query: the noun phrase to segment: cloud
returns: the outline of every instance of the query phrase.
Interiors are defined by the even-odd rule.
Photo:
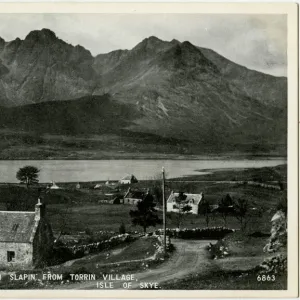
[[[180,41],[188,40],[197,46],[210,48],[231,60],[252,69],[279,76],[285,76],[287,67],[287,19],[285,15],[243,15],[215,14],[211,15],[201,14],[105,14],[0,14],[0,36],[6,40],[11,40],[17,37],[24,38],[32,30],[48,28],[54,31],[58,37],[74,45],[79,44],[90,50],[93,55],[119,49],[130,49],[146,37],[153,35],[165,40],[176,39]]]

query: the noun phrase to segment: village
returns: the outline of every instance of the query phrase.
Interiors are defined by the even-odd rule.
[[[64,182],[38,183],[38,175],[32,181],[20,180],[20,184],[0,184],[0,272],[1,276],[0,289],[9,284],[13,288],[21,288],[26,282],[10,280],[12,274],[35,273],[39,280],[31,280],[29,286],[53,288],[60,282],[65,285],[88,284],[81,280],[74,280],[74,274],[91,274],[98,278],[104,273],[123,274],[129,270],[144,277],[152,267],[160,276],[169,264],[173,264],[183,253],[183,248],[192,246],[198,261],[220,261],[223,275],[234,271],[247,272],[252,276],[257,276],[257,268],[266,259],[272,259],[271,254],[277,251],[280,257],[285,254],[286,217],[285,186],[286,166],[245,170],[218,171],[205,180],[200,176],[181,178],[140,180],[133,174],[127,174],[119,180],[109,180],[101,182]],[[187,264],[180,267],[183,277],[196,275]],[[160,280],[159,288],[172,288],[172,277],[167,281]],[[43,273],[58,274],[58,280],[47,280]],[[277,274],[281,279],[278,284],[285,285],[284,275]],[[237,263],[240,257],[244,257],[243,264]],[[274,226],[280,229],[272,232]],[[174,274],[179,271],[175,267]],[[224,180],[225,176],[231,180]]]

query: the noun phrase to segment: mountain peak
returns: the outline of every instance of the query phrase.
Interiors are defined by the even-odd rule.
[[[173,44],[180,44],[180,42],[178,40],[174,39],[172,39],[170,43]]]
[[[142,51],[143,53],[148,52],[149,54],[152,53],[156,53],[171,46],[170,42],[164,41],[160,39],[155,36],[151,36],[147,38],[146,38],[143,40],[132,49],[134,52],[139,51],[137,52]]]
[[[155,36],[149,36],[149,37],[144,40],[155,41],[161,41],[159,42],[163,41]]]
[[[144,39],[140,44],[142,44],[152,47],[150,46],[155,46],[165,43],[164,41],[160,39],[155,36],[151,36],[149,37]]]
[[[4,39],[0,37],[0,47],[3,48],[5,44],[5,40]]]
[[[193,44],[188,41],[184,41],[181,45],[184,47],[191,48],[196,48]]]
[[[40,40],[45,41],[50,40],[54,41],[53,40],[57,39],[56,35],[54,32],[49,29],[44,28],[41,30],[34,30],[29,33],[26,37],[25,40]]]

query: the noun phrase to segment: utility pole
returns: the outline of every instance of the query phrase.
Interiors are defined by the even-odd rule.
[[[164,236],[163,237],[163,242],[164,254],[166,254],[166,209],[165,192],[165,171],[163,166],[162,171],[162,191],[163,209],[163,232]]]

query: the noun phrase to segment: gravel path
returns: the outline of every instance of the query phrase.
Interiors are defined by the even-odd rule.
[[[188,275],[196,272],[205,274],[215,268],[215,264],[207,258],[207,253],[205,248],[209,243],[214,241],[207,240],[203,241],[195,240],[185,240],[173,239],[172,242],[176,248],[176,249],[171,258],[154,269],[141,272],[135,274],[136,281],[132,283],[132,289],[138,289],[141,282],[155,282],[159,284],[167,281],[186,277]],[[96,281],[89,281],[85,282],[80,282],[64,286],[63,289],[97,289]],[[114,281],[114,289],[122,289],[124,281]],[[102,280],[98,280],[99,283]],[[56,288],[61,288],[62,286]]]

